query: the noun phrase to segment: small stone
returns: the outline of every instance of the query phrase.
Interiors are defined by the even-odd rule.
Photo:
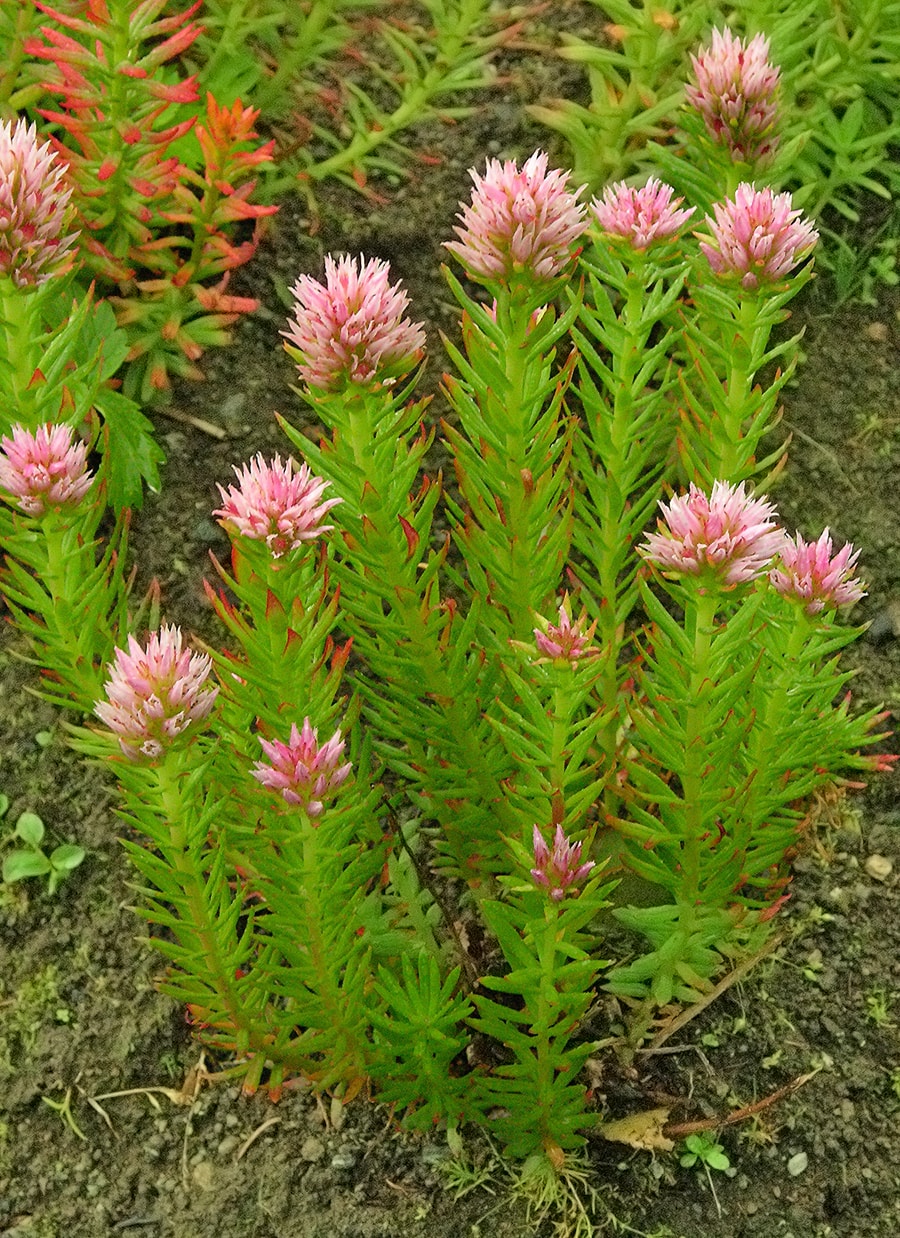
[[[891,860],[883,855],[873,854],[866,859],[864,866],[866,873],[875,880],[884,881],[891,875],[893,868],[893,864]]]
[[[217,1147],[217,1154],[221,1157],[226,1157],[232,1153],[240,1144],[240,1139],[233,1133],[222,1138]]]
[[[801,1151],[790,1158],[787,1163],[787,1171],[790,1176],[796,1177],[803,1173],[808,1167],[808,1156],[806,1152]]]
[[[196,1185],[202,1190],[208,1191],[213,1188],[215,1180],[215,1166],[209,1161],[202,1161],[195,1165],[192,1171],[192,1178]]]
[[[224,400],[219,406],[219,414],[226,423],[238,421],[244,416],[247,408],[247,394],[242,391],[235,391]]]
[[[314,1136],[309,1136],[302,1144],[300,1150],[300,1155],[303,1160],[310,1162],[318,1161],[325,1154],[325,1146],[322,1141]]]
[[[331,1161],[331,1168],[340,1172],[345,1172],[353,1169],[357,1162],[357,1153],[353,1148],[345,1146],[339,1149]]]

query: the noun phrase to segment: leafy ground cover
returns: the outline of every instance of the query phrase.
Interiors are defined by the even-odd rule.
[[[506,1238],[553,1232],[553,1221],[527,1215],[491,1146],[473,1136],[465,1164],[453,1163],[439,1136],[420,1140],[399,1134],[389,1112],[360,1098],[340,1117],[301,1088],[290,1090],[278,1105],[206,1083],[182,1011],[153,991],[161,960],[141,942],[111,792],[100,776],[68,752],[54,711],[28,693],[34,672],[17,660],[13,633],[0,627],[0,789],[10,800],[5,829],[26,809],[41,815],[50,843],[78,842],[88,857],[51,901],[36,881],[3,888],[0,907],[0,1233],[18,1238],[139,1232],[163,1238],[352,1238],[493,1233]],[[801,856],[778,947],[707,1009],[626,1073],[603,1061],[594,1081],[613,1117],[664,1108],[672,1121],[700,1124],[700,1151],[718,1141],[734,1172],[716,1168],[709,1156],[681,1166],[685,1149],[647,1151],[622,1143],[593,1143],[582,1201],[594,1199],[597,1230],[686,1238],[862,1238],[889,1235],[900,1223],[900,899],[896,775],[875,779],[866,794],[823,805]],[[319,272],[323,253],[339,249],[388,259],[429,330],[431,391],[442,371],[438,331],[454,332],[455,319],[437,270],[459,199],[468,194],[467,168],[489,155],[522,157],[547,138],[524,119],[523,106],[547,85],[534,58],[527,72],[485,99],[485,110],[470,122],[422,135],[422,144],[444,155],[373,206],[341,188],[320,192],[320,231],[311,238],[304,202],[287,203],[238,291],[261,298],[265,309],[243,324],[233,349],[209,358],[207,383],[178,387],[170,413],[155,418],[168,457],[163,488],[136,520],[134,542],[143,584],[158,576],[168,618],[211,639],[217,631],[200,586],[208,552],[226,554],[228,541],[210,516],[217,482],[257,451],[286,451],[273,414],[304,415],[289,388],[295,374],[280,345],[287,287],[300,271]],[[804,304],[807,361],[786,396],[786,421],[794,436],[788,469],[773,495],[787,524],[815,536],[823,526],[861,546],[869,593],[856,615],[875,620],[874,637],[854,651],[857,701],[900,709],[900,644],[890,606],[900,599],[900,533],[895,512],[900,446],[899,321],[891,294],[869,308],[835,308],[815,286]],[[717,1129],[704,1124],[740,1109],[745,1119]],[[632,1132],[632,1143],[651,1141],[647,1127]]]

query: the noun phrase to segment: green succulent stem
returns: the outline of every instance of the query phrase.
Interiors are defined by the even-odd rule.
[[[623,336],[620,347],[614,349],[611,356],[612,382],[612,415],[609,428],[609,457],[603,462],[607,477],[597,516],[601,536],[595,552],[601,600],[597,618],[600,638],[602,665],[599,693],[606,720],[601,728],[600,737],[607,772],[615,769],[621,711],[621,673],[619,662],[624,639],[623,625],[626,615],[621,614],[619,568],[622,540],[632,535],[627,516],[629,492],[617,482],[626,472],[627,455],[633,436],[632,426],[635,414],[636,382],[643,386],[639,378],[650,325],[644,316],[645,280],[641,262],[636,254],[637,265],[626,272],[625,298],[620,317]],[[620,807],[614,779],[608,777],[604,793],[604,810],[613,817]]]
[[[50,602],[42,616],[50,635],[50,645],[56,652],[54,669],[61,678],[80,709],[90,712],[102,693],[103,669],[96,664],[94,655],[99,635],[91,625],[85,625],[82,593],[84,582],[94,569],[94,542],[84,540],[79,529],[65,513],[49,511],[41,519],[42,539],[46,554],[45,567],[39,576]]]
[[[535,933],[535,947],[540,970],[540,983],[536,1008],[533,1012],[534,1053],[536,1061],[536,1088],[541,1120],[540,1142],[545,1152],[554,1152],[558,1146],[553,1134],[555,1068],[553,1063],[551,1030],[558,1017],[557,976],[558,971],[559,939],[557,924],[559,917],[559,905],[547,898],[543,922],[532,922],[532,928]]]
[[[497,320],[508,340],[505,356],[505,367],[508,384],[499,413],[499,424],[506,423],[507,479],[503,499],[506,512],[508,563],[505,576],[509,583],[505,588],[496,580],[493,600],[503,606],[510,617],[513,638],[522,640],[529,636],[532,623],[531,612],[522,600],[531,597],[535,548],[527,534],[533,522],[535,492],[526,468],[528,445],[528,413],[525,389],[527,370],[525,344],[530,325],[531,309],[527,301],[507,300],[504,289],[498,297]]]
[[[334,968],[326,936],[321,929],[323,925],[334,919],[334,912],[327,907],[321,884],[318,823],[301,812],[298,827],[301,841],[299,848],[288,844],[284,853],[293,860],[292,867],[302,874],[301,885],[304,896],[305,919],[302,931],[316,985],[316,991],[335,1039],[328,1055],[337,1062],[344,1082],[351,1083],[367,1074],[367,1055],[353,1024],[359,1024],[361,1012],[352,1008],[353,994],[348,997]]]
[[[236,990],[233,963],[220,944],[215,929],[215,913],[207,902],[205,874],[196,862],[190,836],[190,824],[194,818],[195,805],[184,790],[186,777],[191,767],[183,749],[172,748],[154,768],[160,816],[168,831],[168,861],[181,889],[190,918],[188,932],[202,952],[203,975],[211,984],[231,1025],[223,1031],[235,1033],[237,1052],[242,1053],[259,1046],[260,1040]]]
[[[4,361],[15,406],[11,420],[19,421],[33,430],[35,395],[29,388],[39,361],[40,354],[37,343],[41,334],[39,307],[41,287],[19,288],[7,277],[0,277],[0,314],[4,346]]]
[[[764,354],[771,327],[761,312],[760,298],[755,293],[748,293],[738,298],[733,337],[726,346],[728,361],[721,412],[720,434],[716,437],[717,459],[715,470],[715,480],[730,481],[741,479],[747,453],[741,449],[745,422],[752,415],[756,402],[753,392],[753,383],[759,358]]]
[[[423,693],[439,705],[477,783],[483,802],[491,805],[501,832],[517,831],[517,821],[498,791],[497,782],[485,762],[483,749],[471,730],[470,721],[456,687],[447,672],[444,653],[436,641],[434,629],[428,626],[419,595],[402,585],[391,589],[389,601],[398,618],[406,639],[405,649],[421,680]],[[409,549],[399,525],[379,504],[379,496],[386,493],[390,478],[373,473],[372,454],[368,449],[374,434],[372,407],[365,398],[351,405],[347,440],[355,462],[365,480],[360,508],[368,526],[366,536],[368,550],[382,566],[382,579],[389,582],[403,581],[407,577]],[[439,819],[447,813],[437,802],[434,807]]]
[[[692,654],[685,723],[685,747],[682,789],[684,808],[684,833],[678,901],[680,907],[679,928],[687,941],[694,926],[697,905],[701,895],[701,848],[705,825],[703,806],[704,773],[707,763],[704,740],[708,698],[715,685],[710,681],[710,655],[718,602],[717,590],[696,583],[689,591],[685,614],[685,629],[692,646]]]

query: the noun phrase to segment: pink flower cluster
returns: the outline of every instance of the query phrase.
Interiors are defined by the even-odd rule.
[[[717,480],[709,497],[692,484],[688,493],[661,504],[660,533],[648,534],[639,552],[666,573],[716,577],[724,587],[733,587],[767,574],[773,589],[802,605],[810,617],[825,609],[853,604],[866,595],[862,583],[854,574],[859,554],[849,543],[835,553],[827,527],[816,542],[806,542],[799,533],[792,539],[776,522],[775,508],[768,502],[746,495],[743,483],[735,486]]]
[[[213,665],[207,654],[192,653],[182,645],[180,628],[164,625],[158,632],[150,633],[146,649],[132,636],[128,637],[129,652],[115,649],[115,662],[108,667],[110,678],[104,687],[108,701],[96,703],[94,712],[118,737],[122,752],[131,759],[157,759],[170,747],[176,738],[209,715],[217,698],[218,688],[205,686]]]
[[[696,208],[678,209],[684,198],[672,200],[673,188],[655,178],[650,178],[642,188],[632,188],[622,181],[606,187],[601,198],[593,199],[589,208],[605,233],[625,239],[637,250],[646,250],[653,242],[673,237],[694,213]]]
[[[321,523],[328,511],[342,501],[338,497],[322,501],[322,494],[330,482],[312,474],[307,464],[299,466],[290,458],[283,462],[278,454],[270,463],[260,453],[244,467],[233,466],[239,484],[225,487],[217,483],[224,507],[214,510],[224,528],[251,539],[264,541],[275,559],[334,528]]]
[[[519,168],[516,162],[488,159],[484,176],[470,168],[474,187],[470,204],[464,205],[458,216],[462,224],[453,228],[460,240],[445,243],[445,247],[456,255],[471,276],[491,281],[505,281],[522,272],[529,280],[550,281],[559,275],[573,256],[573,247],[586,230],[586,209],[577,200],[584,188],[571,192],[567,187],[570,173],[558,170],[548,171],[548,155],[538,150]]]
[[[741,183],[737,188],[734,199],[712,205],[715,218],[705,217],[713,237],[701,241],[700,247],[716,274],[740,276],[743,288],[754,291],[761,283],[779,281],[812,251],[818,239],[818,233],[809,220],[802,218],[800,209],[793,209],[790,193],[775,194],[768,188],[757,190],[753,184]]]
[[[732,485],[716,480],[709,496],[692,484],[688,493],[674,498],[667,504],[660,502],[663,518],[659,523],[660,533],[649,534],[639,551],[664,572],[714,577],[729,588],[761,576],[782,547],[783,532],[776,522],[774,505],[747,495],[742,484]]]
[[[776,97],[781,71],[769,62],[769,40],[760,34],[745,42],[735,36],[727,26],[721,31],[713,29],[711,45],[691,58],[697,84],[686,87],[687,100],[700,112],[711,137],[729,150],[733,161],[753,162],[772,153],[777,143],[773,130],[778,114]]]
[[[556,902],[562,901],[569,889],[584,878],[595,866],[594,860],[581,863],[582,843],[570,843],[560,824],[556,828],[552,851],[548,846],[539,827],[535,824],[533,830],[533,846],[535,865],[530,871],[535,883],[548,891],[551,899]]]
[[[13,127],[12,121],[0,124],[0,274],[8,277],[19,287],[40,284],[55,275],[63,273],[71,264],[77,233],[65,234],[73,216],[69,201],[73,190],[64,183],[66,169],[49,144],[39,142],[35,125],[28,126],[24,119],[19,119]]]
[[[799,533],[793,539],[786,535],[780,548],[778,565],[769,572],[769,580],[778,592],[803,604],[807,616],[815,615],[827,607],[832,608],[853,604],[866,595],[862,583],[854,574],[859,555],[850,542],[834,553],[830,533],[827,527],[815,542],[806,542]]]
[[[291,290],[295,299],[294,314],[284,334],[288,351],[295,356],[301,376],[311,388],[336,390],[348,383],[390,385],[407,374],[424,354],[425,336],[421,323],[413,323],[403,316],[410,300],[399,284],[389,284],[389,264],[383,260],[344,256],[336,260],[330,254],[325,257],[325,284],[302,274]]]
[[[588,657],[596,656],[599,651],[591,644],[596,628],[596,620],[585,631],[584,627],[586,616],[582,615],[577,621],[572,621],[568,592],[559,607],[558,624],[551,624],[544,620],[539,621],[544,625],[534,629],[534,637],[539,652],[546,657],[556,660],[563,660],[577,665],[578,661]]]
[[[20,509],[33,516],[43,515],[48,508],[72,507],[78,504],[91,487],[95,476],[86,468],[87,448],[82,442],[75,443],[72,427],[64,424],[43,424],[34,433],[17,424],[12,427],[10,437],[3,437],[0,444],[0,487],[14,497]]]
[[[352,767],[349,763],[339,764],[345,748],[339,729],[324,745],[318,745],[318,732],[305,717],[301,731],[293,723],[288,744],[278,740],[268,742],[260,736],[260,743],[269,763],[258,762],[251,774],[260,784],[279,793],[287,803],[301,807],[310,819],[319,816],[323,812],[325,798],[333,794],[349,775]]]

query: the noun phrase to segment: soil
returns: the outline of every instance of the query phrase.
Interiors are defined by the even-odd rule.
[[[553,1222],[529,1215],[498,1155],[476,1131],[466,1132],[466,1162],[455,1165],[439,1136],[425,1140],[400,1133],[387,1110],[360,1099],[344,1112],[298,1088],[275,1105],[222,1086],[193,1089],[199,1059],[181,1010],[154,990],[163,962],[141,938],[110,780],[69,752],[57,713],[30,693],[37,673],[21,661],[15,634],[0,628],[0,788],[11,800],[7,824],[26,808],[41,815],[53,842],[78,841],[89,857],[51,900],[34,881],[0,889],[0,1233],[7,1238],[90,1238],[132,1232],[160,1238],[451,1238],[492,1232],[500,1238],[550,1234]],[[810,1076],[783,1099],[717,1132],[733,1170],[680,1167],[678,1151],[654,1154],[600,1141],[588,1148],[597,1230],[683,1238],[884,1238],[900,1230],[900,811],[896,775],[873,777],[867,791],[823,805],[814,842],[797,861],[792,900],[781,918],[778,948],[668,1042],[626,1074],[609,1061],[597,1085],[614,1116],[663,1105],[681,1122],[725,1115]],[[484,100],[472,120],[415,134],[415,145],[443,153],[440,166],[420,164],[410,182],[383,188],[386,204],[376,206],[336,186],[323,187],[316,236],[302,202],[287,200],[254,264],[241,273],[235,290],[259,296],[265,308],[239,328],[233,347],[206,358],[207,382],[178,388],[171,409],[153,417],[168,456],[163,488],[135,518],[134,549],[142,583],[160,578],[167,618],[212,637],[216,627],[200,586],[209,550],[222,556],[228,542],[209,514],[233,464],[287,447],[273,416],[278,410],[302,425],[304,410],[289,388],[295,374],[280,345],[287,287],[301,270],[319,273],[324,252],[343,250],[388,258],[429,331],[432,359],[424,387],[435,392],[442,364],[438,333],[454,330],[455,314],[437,269],[459,200],[468,196],[467,168],[491,155],[523,157],[548,138],[526,119],[522,104],[547,91],[538,57]],[[786,423],[794,436],[789,465],[774,494],[786,524],[817,536],[824,525],[862,547],[869,592],[854,618],[877,621],[878,637],[853,648],[855,704],[900,709],[900,648],[887,607],[900,596],[900,526],[896,517],[900,454],[900,324],[892,295],[870,308],[833,308],[825,291],[808,298],[796,317],[806,324],[805,361],[786,396]],[[219,440],[170,414],[202,418],[224,431]],[[575,1232],[572,1214],[560,1232]]]

